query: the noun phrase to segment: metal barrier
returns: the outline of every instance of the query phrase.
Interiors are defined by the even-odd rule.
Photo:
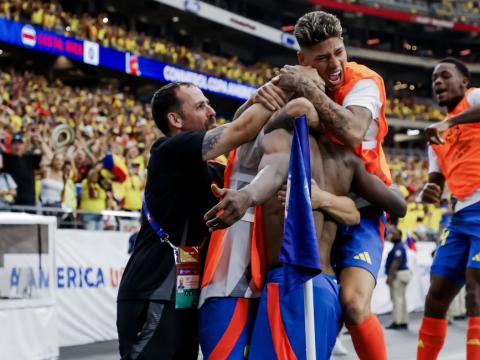
[[[96,230],[107,230],[114,231],[133,232],[139,230],[139,221],[141,213],[136,211],[105,210],[98,213],[75,209],[68,209],[55,207],[35,206],[12,205],[5,207],[0,207],[0,211],[13,212],[24,212],[37,215],[54,216],[57,218],[57,227],[62,228]]]

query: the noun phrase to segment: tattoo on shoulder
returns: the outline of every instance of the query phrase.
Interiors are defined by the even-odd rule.
[[[208,131],[207,132],[203,140],[202,149],[202,157],[205,159],[210,151],[214,149],[221,137],[224,131],[224,126],[220,126],[216,128]]]

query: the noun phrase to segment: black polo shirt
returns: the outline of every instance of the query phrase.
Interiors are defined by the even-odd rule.
[[[183,243],[191,246],[200,245],[209,235],[203,216],[216,202],[210,188],[212,179],[206,162],[202,160],[202,145],[205,131],[198,132],[186,132],[170,137],[160,138],[152,146],[150,159],[148,165],[148,175],[145,190],[145,197],[151,214],[169,235],[172,242],[176,245]],[[173,252],[169,245],[161,242],[144,216],[142,214],[141,227],[138,235],[133,253],[125,269],[119,289],[118,300],[142,299],[161,300],[174,300],[175,271]]]

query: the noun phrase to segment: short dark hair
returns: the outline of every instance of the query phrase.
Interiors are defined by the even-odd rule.
[[[22,133],[18,132],[19,133],[15,133],[12,138],[11,141],[12,145],[14,143],[24,143],[24,138]]]
[[[153,119],[160,130],[166,135],[168,135],[170,131],[167,115],[170,112],[176,112],[180,113],[181,103],[177,97],[176,91],[182,86],[186,86],[189,87],[194,85],[188,82],[172,82],[158,89],[154,94],[151,101],[151,106]]]
[[[333,37],[341,37],[342,33],[342,27],[338,18],[332,14],[321,11],[313,11],[315,12],[310,12],[302,16],[295,25],[294,34],[301,48],[308,48],[313,46],[316,44]]]
[[[464,76],[468,79],[470,80],[471,76],[470,72],[466,64],[459,60],[455,58],[451,57],[447,57],[445,58],[440,60],[438,64],[443,63],[449,63],[454,64],[458,71]]]

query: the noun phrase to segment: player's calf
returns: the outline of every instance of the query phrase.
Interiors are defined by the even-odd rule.
[[[460,285],[456,282],[443,276],[435,275],[431,275],[431,284],[428,292],[426,298],[424,315],[428,317],[440,319],[445,319],[449,306],[460,289]]]
[[[417,360],[425,360],[436,359],[443,346],[447,331],[447,320],[445,320],[449,305],[460,289],[460,285],[458,282],[441,275],[431,275],[431,284],[426,298],[424,315],[421,326],[419,330],[419,335],[417,347]]]
[[[480,359],[480,269],[474,268],[467,268],[466,275],[466,304],[468,317],[466,346],[467,348],[467,360]]]
[[[340,289],[341,287],[340,299],[344,314],[345,323],[351,335],[355,350],[361,360],[372,359],[376,359],[380,360],[387,359],[383,329],[377,317],[371,313],[370,307],[371,299],[375,283],[374,279],[370,272],[362,268],[355,267],[351,267],[342,270],[340,277]]]

